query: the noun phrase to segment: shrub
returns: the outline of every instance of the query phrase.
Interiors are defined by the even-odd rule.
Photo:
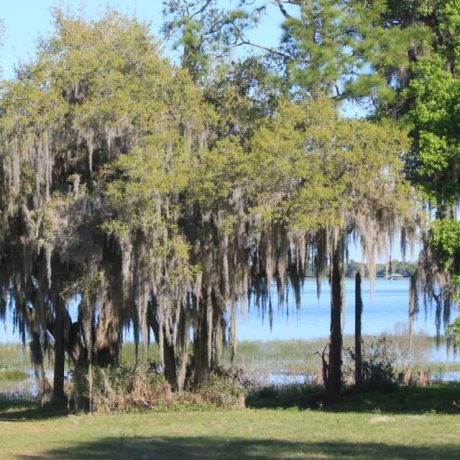
[[[398,362],[398,354],[396,346],[384,335],[369,342],[363,342],[362,353],[362,383],[365,388],[375,388],[384,389],[395,385],[398,381],[397,377],[398,372],[394,365]],[[354,374],[355,348],[346,349],[347,353],[346,366],[344,374],[350,377]]]
[[[123,412],[131,410],[139,410],[171,406],[173,399],[171,388],[164,378],[157,374],[149,371],[146,366],[139,364],[135,366],[122,365],[103,368],[95,366],[89,368],[80,368],[73,372],[69,390],[70,395],[76,410],[87,410],[98,413],[104,413]]]
[[[75,410],[88,410],[94,413],[111,413],[152,409],[160,410],[185,408],[214,408],[218,407],[233,408],[243,408],[246,393],[245,386],[241,384],[242,376],[241,371],[226,371],[219,369],[211,375],[209,381],[196,387],[190,387],[180,393],[173,393],[170,386],[163,377],[156,372],[154,367],[139,363],[135,366],[123,364],[118,366],[103,368],[95,366],[77,369],[72,373],[70,382],[67,389]]]
[[[209,381],[200,385],[194,389],[190,389],[189,392],[197,397],[203,405],[222,408],[244,408],[245,404],[246,388],[237,380],[237,376],[231,373],[213,372],[210,377]]]

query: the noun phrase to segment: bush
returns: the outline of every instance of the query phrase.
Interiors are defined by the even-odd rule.
[[[130,366],[122,364],[122,365],[104,368],[93,366],[89,368],[80,368],[73,372],[69,390],[70,395],[76,410],[87,410],[98,413],[108,413],[157,408],[170,406],[173,401],[172,391],[169,385],[162,376],[150,371],[147,367],[142,365]]]
[[[362,351],[362,385],[366,388],[385,389],[393,386],[398,383],[398,372],[394,365],[398,362],[398,354],[396,346],[384,335],[370,342],[363,342]],[[355,348],[346,349],[348,356],[346,369],[344,374],[349,377],[354,376]]]
[[[94,413],[110,413],[125,412],[133,410],[147,410],[154,409],[159,410],[189,408],[240,408],[244,406],[246,392],[245,387],[241,383],[241,372],[219,370],[212,373],[208,382],[180,393],[173,393],[170,386],[163,377],[154,371],[154,367],[138,363],[137,367],[124,364],[114,367],[103,368],[95,366],[91,368],[80,368],[73,372],[68,387],[68,391],[75,410],[88,410]]]
[[[194,395],[200,399],[202,404],[213,407],[226,408],[244,408],[245,404],[246,390],[239,382],[231,373],[226,374],[213,372],[211,375],[209,381],[200,385],[196,388],[189,391],[192,395]]]

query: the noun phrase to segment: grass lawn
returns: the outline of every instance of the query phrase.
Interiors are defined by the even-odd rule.
[[[41,409],[30,403],[0,402],[0,459],[7,459],[150,459],[317,459],[340,458],[366,459],[381,458],[425,458],[460,459],[460,413],[451,398],[460,395],[459,386],[440,388],[419,389],[414,393],[367,394],[359,397],[348,397],[337,406],[322,410],[274,409],[248,409],[237,411],[229,410],[139,413],[105,416],[69,415],[49,408]],[[407,407],[401,406],[402,397],[408,403]]]

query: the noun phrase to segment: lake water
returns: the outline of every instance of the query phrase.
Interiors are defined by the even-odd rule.
[[[263,340],[314,339],[328,337],[330,325],[330,290],[327,282],[323,282],[320,297],[317,297],[316,284],[315,280],[309,279],[303,284],[301,306],[297,311],[293,292],[288,293],[288,302],[279,308],[276,301],[277,295],[274,290],[272,295],[273,311],[272,329],[269,321],[268,312],[263,312],[252,304],[248,308],[248,312],[238,314],[238,337],[240,341],[249,340]],[[372,296],[369,280],[363,280],[362,286],[363,310],[362,322],[363,334],[376,335],[383,333],[399,333],[408,329],[409,279],[395,280],[376,279]],[[420,310],[414,322],[414,332],[427,334],[432,336],[436,335],[435,317],[434,308],[420,306]],[[344,329],[344,334],[354,335],[354,280],[348,278],[345,283],[346,301]],[[456,317],[459,313],[454,311],[452,317]]]
[[[273,323],[271,329],[269,321],[268,312],[264,313],[252,303],[245,314],[239,312],[237,332],[239,341],[252,340],[267,340],[312,339],[328,337],[330,325],[330,290],[327,282],[323,282],[320,297],[317,297],[315,280],[307,279],[303,285],[301,307],[298,311],[295,306],[294,293],[289,291],[286,304],[279,308],[277,304],[277,294],[274,289],[272,294],[273,308]],[[363,334],[376,335],[386,332],[393,333],[408,330],[409,279],[391,280],[377,279],[372,297],[369,280],[363,280],[362,287],[363,304],[364,304],[362,321],[363,329]],[[414,331],[434,336],[436,333],[434,308],[425,309],[421,304],[420,311],[415,320]],[[344,329],[344,334],[354,335],[354,280],[348,278],[345,283],[346,289],[346,310]],[[0,324],[0,342],[19,342],[20,338],[17,332],[13,330],[11,319],[4,324]],[[456,317],[459,313],[454,311],[452,317]]]
[[[309,279],[304,282],[300,309],[296,308],[293,291],[288,293],[285,305],[277,306],[277,292],[272,290],[273,315],[272,327],[270,327],[268,312],[263,312],[252,303],[248,307],[248,311],[238,313],[237,333],[239,341],[256,340],[267,340],[314,339],[329,337],[330,317],[330,290],[327,282],[323,283],[320,298],[317,297],[316,284],[315,280]],[[382,333],[396,334],[407,333],[408,325],[409,279],[392,280],[376,279],[372,295],[369,280],[363,280],[363,314],[362,318],[363,334],[370,335],[378,335]],[[420,311],[414,321],[414,332],[435,336],[436,332],[434,308],[420,306]],[[343,334],[354,335],[354,280],[347,279],[345,283],[346,291],[346,310]],[[431,360],[440,363],[445,362],[460,361],[460,354],[454,355],[443,346],[437,349],[433,347]],[[13,330],[11,320],[0,326],[0,342],[20,342],[18,334]],[[304,382],[306,377],[302,375],[274,375],[268,377],[275,383],[287,383]],[[442,376],[444,380],[460,380],[460,371],[449,371]],[[453,311],[452,318],[458,317],[459,311]]]

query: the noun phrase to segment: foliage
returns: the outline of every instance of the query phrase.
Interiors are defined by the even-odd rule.
[[[93,366],[88,369],[77,369],[73,374],[67,390],[74,408],[78,411],[89,409],[96,414],[109,414],[125,412],[153,410],[157,411],[191,409],[226,408],[244,408],[245,389],[238,381],[235,375],[229,372],[212,373],[209,380],[195,387],[191,386],[181,393],[173,393],[170,386],[162,376],[158,374],[154,363],[147,364],[138,361],[135,365],[124,364],[116,366],[105,367]]]
[[[262,309],[270,305],[273,280],[281,302],[291,284],[300,306],[300,286],[310,264],[319,280],[335,262],[332,279],[337,287],[351,237],[359,241],[374,278],[376,254],[390,244],[395,232],[404,227],[412,235],[418,205],[412,186],[404,179],[402,159],[409,147],[406,130],[392,120],[350,120],[341,116],[331,91],[349,88],[363,76],[358,70],[370,65],[380,84],[354,90],[356,99],[377,91],[379,100],[390,100],[391,79],[405,64],[406,53],[421,46],[422,36],[397,27],[393,36],[377,24],[386,11],[379,1],[371,10],[360,2],[293,2],[294,15],[284,9],[286,1],[275,2],[285,18],[283,44],[277,52],[253,45],[245,35],[268,5],[250,7],[244,0],[236,10],[221,8],[216,1],[173,1],[165,3],[165,34],[176,35],[183,52],[182,69],[162,57],[156,40],[146,26],[112,11],[94,22],[55,11],[55,32],[41,44],[33,62],[20,68],[15,79],[4,82],[0,122],[0,213],[0,274],[2,297],[11,299],[24,340],[29,333],[37,376],[45,381],[44,352],[51,347],[54,352],[55,397],[63,396],[65,352],[78,372],[87,368],[97,395],[96,406],[117,408],[108,398],[136,385],[118,366],[123,334],[132,325],[136,347],[147,345],[153,334],[166,380],[180,394],[188,380],[196,385],[212,382],[212,371],[218,369],[222,346],[229,341],[236,352],[236,305],[245,306],[250,292]],[[252,56],[231,63],[226,59],[230,48],[241,45],[264,49],[272,57]],[[335,336],[336,366],[340,372],[341,328]],[[69,313],[70,302],[78,301],[78,317],[75,321]],[[398,41],[404,44],[394,63],[389,58]],[[335,318],[340,318],[341,295],[334,298]],[[142,391],[147,381],[141,376],[140,399],[156,398]],[[364,51],[374,39],[373,56]],[[374,22],[362,22],[370,10]],[[0,316],[5,317],[6,303],[1,302]]]
[[[398,360],[398,354],[396,349],[385,335],[375,340],[368,342],[364,341],[362,349],[362,384],[365,388],[374,389],[386,389],[390,388],[397,383],[397,375],[398,371],[396,368]],[[351,362],[355,362],[355,353],[353,347],[348,350],[349,357]]]
[[[11,382],[13,381],[18,382],[23,381],[29,378],[29,374],[26,373],[22,371],[10,369],[4,369],[0,368],[0,381],[6,381]]]
[[[442,55],[436,54],[421,61],[415,68],[415,76],[407,91],[407,95],[415,101],[414,107],[409,113],[409,118],[413,125],[413,146],[417,155],[417,178],[426,194],[435,206],[446,207],[458,200],[458,186],[455,174],[460,153],[457,141],[457,133],[460,128],[458,124],[458,100],[460,88],[460,83],[449,67],[447,61]]]
[[[448,326],[447,331],[447,335],[450,336],[453,340],[457,349],[460,345],[460,317],[458,317]]]
[[[91,411],[97,413],[110,413],[125,412],[131,410],[144,410],[171,406],[173,399],[171,389],[167,382],[153,371],[148,369],[140,363],[134,367],[125,365],[103,368],[96,366],[86,369],[77,369],[70,384],[69,393],[76,410],[86,409],[82,404],[88,404]]]

